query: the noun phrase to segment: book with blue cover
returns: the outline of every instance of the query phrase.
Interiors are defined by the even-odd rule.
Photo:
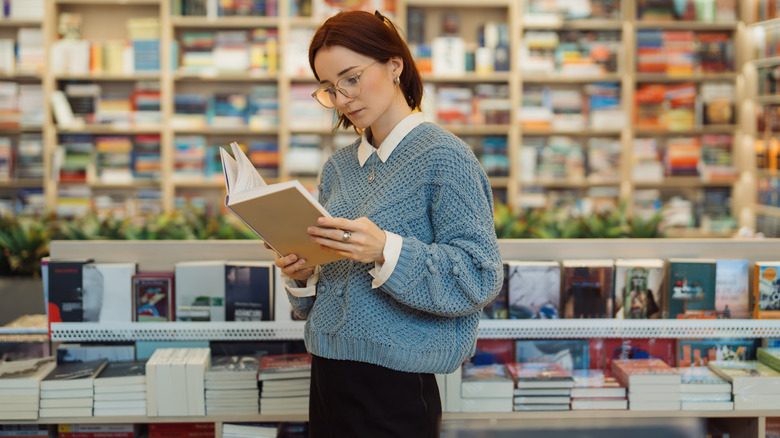
[[[749,271],[748,260],[736,260],[720,259],[716,261],[716,272],[715,295],[716,317],[726,319],[745,319],[750,318],[749,301]]]
[[[569,373],[576,369],[586,369],[590,368],[589,340],[585,339],[562,340],[556,339],[547,339],[543,340],[516,340],[515,351],[516,362],[521,363],[554,363],[559,365]]]
[[[669,262],[669,285],[668,290],[669,318],[673,319],[688,318],[715,319],[716,261],[712,259],[693,259],[671,258]]]

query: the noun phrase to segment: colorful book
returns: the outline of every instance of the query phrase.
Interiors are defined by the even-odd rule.
[[[612,362],[612,370],[613,374],[620,382],[629,387],[636,384],[661,385],[669,384],[670,385],[681,384],[680,375],[671,367],[662,360],[658,359],[636,359],[632,360],[616,360]]]
[[[308,378],[311,374],[311,356],[306,353],[299,353],[297,354],[267,355],[262,357],[258,366],[258,380],[286,379],[295,378]]]
[[[753,287],[755,299],[755,305],[753,311],[753,318],[758,319],[780,319],[780,261],[756,261],[754,269],[754,278]]]
[[[750,318],[749,305],[749,273],[748,260],[736,260],[718,259],[716,263],[715,304],[717,318],[732,319],[745,319]]]
[[[570,373],[574,370],[579,369],[588,369],[590,365],[589,348],[589,341],[586,339],[562,340],[552,339],[546,339],[542,340],[517,340],[515,346],[515,362],[520,363],[556,363]]]
[[[574,386],[571,390],[571,398],[591,398],[596,397],[617,398],[621,398],[625,399],[626,393],[626,388],[614,377],[606,373],[602,370],[590,369],[574,370],[572,374],[574,381]]]
[[[761,394],[770,394],[776,397],[780,394],[780,373],[772,368],[758,361],[712,361],[707,364],[712,371],[732,384],[732,393],[751,396]]]
[[[133,293],[132,310],[134,321],[143,322],[154,322],[175,321],[174,290],[174,282],[175,276],[174,272],[140,272],[132,277]]]
[[[479,365],[497,363],[504,364],[516,361],[515,354],[515,345],[516,341],[513,339],[477,339],[476,346],[476,350],[472,362]]]
[[[716,263],[715,259],[691,259],[671,258],[669,262],[669,318],[700,318],[704,319],[715,318],[715,297]]]
[[[682,339],[678,341],[678,367],[706,367],[709,361],[718,360],[718,361],[741,360],[755,360],[756,356],[756,347],[755,342],[751,339],[708,339],[694,340]]]
[[[662,317],[662,311],[664,306],[663,293],[665,270],[665,262],[660,259],[620,259],[615,261],[615,310],[614,317],[620,319],[654,319]]]
[[[505,273],[505,281],[508,281],[508,293],[509,319],[556,319],[560,317],[560,306],[561,272],[560,263],[556,261],[510,261],[504,265],[509,267]]]
[[[681,393],[731,393],[732,389],[730,383],[715,373],[707,367],[688,367],[684,368],[675,368],[680,375],[681,381]]]
[[[613,294],[612,284],[614,269],[614,261],[605,259],[596,259],[592,260],[562,260],[563,277],[562,296],[563,313],[565,318],[612,318]]]
[[[591,369],[598,369],[611,372],[613,360],[624,360],[658,358],[673,367],[676,363],[676,339],[637,338],[625,339],[617,338],[597,339],[589,339],[590,349]]]
[[[50,260],[48,264],[48,309],[49,323],[58,322],[80,322],[84,321],[83,302],[83,291],[82,274],[83,268],[87,261],[60,261]]]
[[[575,385],[571,374],[558,364],[552,363],[540,363],[512,363],[506,364],[507,369],[514,381],[517,388],[571,388]]]
[[[273,262],[251,261],[243,262],[228,262],[225,266],[225,321],[274,321],[274,295],[275,287]]]

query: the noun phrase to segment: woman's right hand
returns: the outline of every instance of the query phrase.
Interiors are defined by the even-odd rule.
[[[275,265],[280,268],[283,274],[301,283],[305,286],[307,279],[313,275],[316,267],[303,268],[306,263],[305,259],[298,259],[297,255],[292,254],[282,257],[274,251],[275,257]],[[266,248],[273,251],[271,247],[266,243],[264,242]]]

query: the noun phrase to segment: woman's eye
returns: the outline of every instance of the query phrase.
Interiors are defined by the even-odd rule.
[[[353,86],[357,84],[358,82],[359,75],[356,75],[351,77],[345,78],[345,85],[348,86]]]

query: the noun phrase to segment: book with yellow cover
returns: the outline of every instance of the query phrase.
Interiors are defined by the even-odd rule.
[[[323,250],[317,243],[310,240],[307,230],[308,226],[316,226],[318,217],[331,216],[314,197],[296,180],[267,184],[237,143],[233,142],[231,146],[235,159],[222,147],[220,151],[227,192],[225,200],[226,208],[234,214],[281,256],[285,256],[293,253],[306,260],[306,266],[313,266],[339,260],[345,257]]]

